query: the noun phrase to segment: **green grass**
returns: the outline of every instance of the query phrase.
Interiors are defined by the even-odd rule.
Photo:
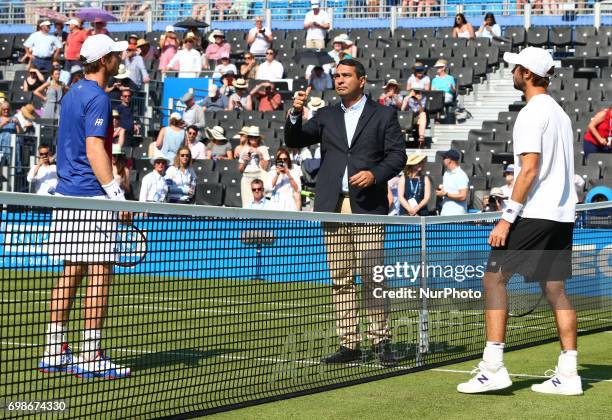
[[[216,279],[186,280],[170,278],[163,272],[149,277],[134,275],[116,276],[112,287],[103,343],[115,361],[133,368],[133,377],[118,381],[84,380],[64,374],[42,375],[34,369],[41,355],[48,315],[48,301],[56,276],[47,272],[5,270],[0,273],[0,398],[33,400],[59,398],[68,400],[71,418],[91,416],[94,412],[120,418],[178,414],[189,411],[218,408],[225,405],[306,390],[320,386],[414,368],[419,363],[431,364],[479,354],[482,349],[482,314],[455,310],[441,302],[429,315],[429,353],[418,359],[416,344],[419,340],[417,302],[395,301],[392,310],[392,327],[396,349],[404,359],[400,366],[392,370],[383,368],[368,354],[361,363],[349,366],[323,366],[318,363],[320,356],[337,348],[337,338],[334,329],[334,315],[329,286],[310,283],[275,283]],[[371,395],[370,410],[377,409],[375,398],[385,398],[386,404],[400,411],[416,402],[441,403],[440,387],[456,383],[462,376],[432,371],[379,381],[366,385],[365,395]],[[511,319],[512,345],[528,343],[538,338],[555,336],[554,325],[549,316]],[[359,386],[280,403],[298,406],[308,398],[322,399],[312,407],[323,414],[342,413],[341,406],[324,408],[332,393],[346,392],[349,397]],[[69,340],[77,349],[82,327],[82,299],[76,299],[68,329]],[[611,324],[596,311],[582,311],[579,327],[587,329]],[[270,416],[280,416],[284,411],[275,403],[234,413],[271,409]],[[553,364],[552,352],[528,373],[541,373]],[[364,406],[351,404],[347,397],[346,412]],[[395,389],[397,381],[409,381]],[[363,331],[367,323],[362,319]],[[428,387],[432,388],[418,397]]]
[[[530,385],[545,380],[540,378],[513,377],[513,385],[510,389],[487,395],[466,395],[455,392],[456,385],[470,377],[469,374],[434,370],[420,372],[306,396],[251,407],[213,415],[213,419],[278,419],[282,418],[301,419],[393,419],[408,418],[431,419],[469,419],[486,418],[521,419],[528,418],[583,419],[609,418],[612,410],[612,363],[609,350],[612,339],[612,333],[608,332],[580,337],[579,372],[584,378],[604,379],[609,382],[583,381],[584,396],[567,397],[536,394],[530,390]],[[511,374],[541,375],[548,369],[554,367],[558,353],[558,344],[553,343],[507,353],[504,359]],[[443,367],[439,369],[469,371],[475,365],[476,361]]]

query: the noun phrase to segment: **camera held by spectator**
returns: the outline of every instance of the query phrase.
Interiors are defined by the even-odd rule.
[[[484,205],[483,212],[494,212],[502,210],[502,201],[508,198],[504,192],[501,188],[496,187],[491,189],[490,196],[484,197],[483,202]]]

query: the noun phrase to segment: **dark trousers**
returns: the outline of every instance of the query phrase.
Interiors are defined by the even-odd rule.
[[[32,63],[41,73],[49,75],[51,73],[52,65],[52,59],[51,57],[47,58],[44,58],[34,57]]]

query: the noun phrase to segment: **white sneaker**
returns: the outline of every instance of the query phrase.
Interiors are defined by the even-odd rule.
[[[130,376],[131,372],[130,368],[114,364],[109,357],[106,356],[103,351],[99,351],[97,355],[93,360],[87,361],[80,354],[72,368],[72,373],[79,378],[90,378],[99,377],[107,379],[118,379]]]
[[[512,383],[507,370],[504,366],[500,367],[495,373],[486,368],[485,364],[482,360],[478,366],[470,373],[476,375],[467,382],[457,385],[457,391],[470,394],[499,390],[510,387]]]
[[[47,351],[44,352],[43,357],[39,362],[38,366],[38,370],[43,373],[62,372],[70,372],[73,364],[73,356],[71,348],[68,344],[64,343],[59,354],[51,354]]]
[[[560,374],[556,366],[555,369],[546,371],[544,376],[550,376],[550,379],[547,380],[540,384],[535,384],[531,386],[532,391],[540,393],[562,395],[582,395],[583,393],[580,375],[567,376]]]

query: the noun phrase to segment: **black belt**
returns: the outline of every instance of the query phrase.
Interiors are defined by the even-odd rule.
[[[40,57],[34,56],[35,59],[42,60],[50,60],[53,58],[51,57]]]
[[[340,195],[341,198],[350,198],[350,196],[348,192],[341,192]]]

